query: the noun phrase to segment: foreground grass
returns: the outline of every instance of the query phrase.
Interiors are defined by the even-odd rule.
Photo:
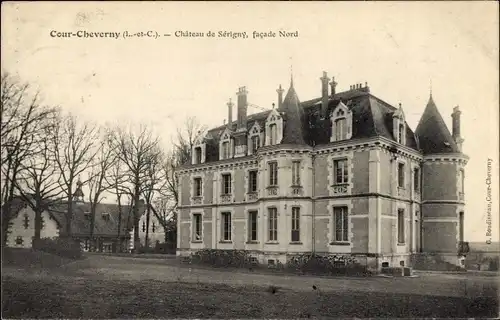
[[[12,267],[25,269],[42,268],[50,269],[59,267],[74,261],[76,260],[41,251],[37,251],[32,249],[22,248],[2,248],[2,267]]]
[[[277,288],[273,289],[249,286],[240,286],[236,287],[219,284],[168,282],[153,280],[132,281],[128,280],[100,280],[61,275],[35,279],[7,276],[2,279],[3,285],[2,318],[174,318],[298,318],[321,317],[490,317],[497,316],[498,304],[495,298],[478,298],[474,299],[450,297],[440,297],[383,293],[371,294],[360,292],[321,292],[321,288],[313,289],[309,292],[297,292]]]

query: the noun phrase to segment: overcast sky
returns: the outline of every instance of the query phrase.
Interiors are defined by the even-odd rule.
[[[431,80],[434,100],[451,131],[451,110],[458,104],[462,111],[462,135],[465,139],[463,151],[471,157],[466,169],[466,238],[484,242],[486,229],[486,192],[487,158],[493,159],[493,219],[494,239],[498,238],[498,121],[499,87],[498,4],[494,2],[434,2],[276,3],[125,3],[11,3],[2,5],[2,68],[39,87],[46,103],[58,105],[87,119],[100,122],[143,123],[153,126],[167,144],[175,127],[189,115],[195,115],[207,126],[221,125],[227,117],[226,103],[230,97],[235,100],[238,86],[246,86],[249,92],[249,102],[268,109],[277,101],[277,85],[289,86],[291,65],[293,65],[294,84],[299,97],[303,101],[320,96],[322,71],[326,71],[338,81],[338,91],[348,90],[351,84],[368,82],[372,94],[394,105],[401,103],[410,126],[414,130],[428,100]],[[171,37],[119,39],[105,38],[57,38],[49,36],[52,30],[59,32],[122,32],[155,31],[161,35],[169,33]],[[204,32],[213,31],[247,32],[249,39],[211,38],[179,38],[174,35],[176,31]],[[252,32],[277,32],[281,30],[298,33],[298,38],[283,38],[253,39]],[[257,108],[249,108],[250,112],[259,112]]]

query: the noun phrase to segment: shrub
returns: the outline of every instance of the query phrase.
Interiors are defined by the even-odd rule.
[[[299,255],[294,255],[289,257],[287,262],[286,269],[290,271],[322,275],[368,275],[367,267],[357,262],[353,257],[341,255],[329,255],[307,254],[303,254]]]
[[[191,254],[191,262],[193,263],[209,265],[216,267],[233,267],[242,268],[251,267],[252,265],[248,252],[244,250],[230,250],[208,249],[203,249]]]
[[[42,251],[57,255],[63,257],[74,259],[78,259],[82,257],[82,250],[79,242],[73,239],[63,238],[43,238],[33,242],[33,248],[36,250]]]

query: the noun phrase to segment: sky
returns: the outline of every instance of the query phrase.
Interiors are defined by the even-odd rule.
[[[268,109],[277,101],[276,90],[280,84],[287,90],[293,71],[294,85],[301,101],[321,96],[321,74],[324,70],[338,82],[337,91],[349,90],[349,85],[368,82],[371,93],[393,105],[401,103],[409,126],[415,130],[432,90],[433,98],[450,130],[452,108],[458,105],[462,111],[461,129],[464,140],[463,151],[470,157],[465,177],[466,217],[466,238],[475,241],[484,241],[487,227],[487,162],[492,159],[492,215],[493,241],[498,240],[499,84],[498,2],[457,2],[209,2],[177,2],[173,3],[135,2],[42,2],[38,3],[2,2],[1,30],[2,34],[1,57],[2,68],[40,89],[44,103],[60,106],[84,119],[99,123],[146,124],[159,134],[167,147],[176,128],[190,115],[209,127],[222,125],[227,116],[227,100],[235,100],[238,87],[247,86],[249,103]],[[119,32],[120,38],[64,38],[51,36],[52,31],[63,32]],[[248,38],[206,37],[209,32],[246,32]],[[125,31],[130,34],[153,31],[159,38],[140,37],[122,38]],[[175,37],[176,31],[205,33],[205,37]],[[298,37],[278,37],[279,31],[298,32]],[[253,38],[254,33],[273,33],[277,37]],[[259,108],[251,107],[249,113],[260,112]]]

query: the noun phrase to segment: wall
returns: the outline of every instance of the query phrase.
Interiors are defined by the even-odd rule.
[[[456,256],[458,254],[457,250],[457,246],[459,239],[459,213],[464,206],[459,199],[458,192],[458,170],[461,168],[457,162],[447,161],[425,161],[423,168],[423,203],[422,207],[423,239],[423,250],[426,252],[439,252],[448,255]]]
[[[18,214],[12,221],[12,225],[9,230],[11,231],[8,236],[7,243],[8,247],[15,247],[32,248],[32,237],[34,236],[35,230],[34,226],[35,220],[35,214],[33,210],[29,207],[21,210]],[[59,236],[59,230],[56,223],[46,211],[42,212],[42,217],[44,222],[44,226],[41,232],[41,238],[50,238]],[[25,215],[27,215],[29,220],[28,224],[28,228],[24,228],[24,223]],[[22,237],[23,243],[18,245],[16,242],[16,237]]]
[[[157,241],[160,243],[165,243],[165,233],[164,229],[152,211],[150,214],[149,230],[148,237],[149,247],[154,248]],[[139,236],[141,245],[145,246],[145,241],[146,233],[144,229],[143,231],[143,226],[146,227],[147,214],[145,212],[141,217],[139,221]],[[154,225],[154,231],[153,233],[153,223]]]

